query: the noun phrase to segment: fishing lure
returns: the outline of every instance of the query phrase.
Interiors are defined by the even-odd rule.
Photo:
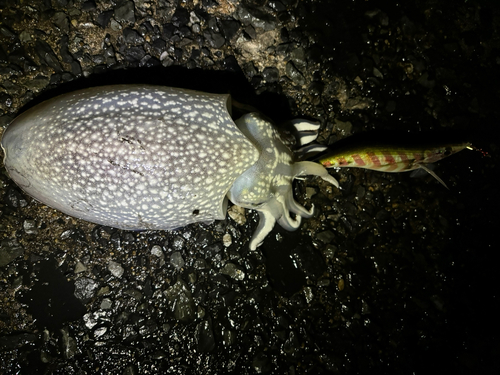
[[[469,142],[458,142],[444,143],[428,141],[429,134],[400,134],[398,138],[392,137],[394,141],[383,141],[380,133],[375,136],[371,134],[350,137],[333,145],[327,154],[318,158],[318,162],[326,168],[354,167],[392,173],[420,170],[423,170],[431,175],[444,186],[448,188],[442,179],[433,172],[428,165],[443,159],[465,149],[474,149]]]
[[[95,223],[123,229],[175,229],[191,223],[225,219],[228,199],[240,206],[258,211],[260,220],[249,245],[252,250],[259,246],[277,222],[288,231],[298,229],[302,218],[312,217],[314,206],[309,211],[293,199],[292,183],[295,178],[313,174],[338,187],[338,183],[321,164],[308,161],[296,162],[295,156],[269,121],[257,113],[248,113],[233,122],[229,95],[213,94],[167,87],[139,85],[118,85],[90,88],[59,96],[33,107],[16,118],[4,132],[1,144],[4,151],[4,164],[11,178],[27,193],[43,203],[70,215]],[[308,121],[295,121],[295,128],[304,136],[299,136],[299,146],[315,139],[319,125]]]

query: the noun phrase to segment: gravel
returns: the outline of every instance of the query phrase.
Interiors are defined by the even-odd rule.
[[[321,121],[319,142],[328,146],[353,134],[370,131],[455,131],[492,155],[484,158],[479,152],[464,151],[439,163],[436,173],[451,187],[448,191],[430,176],[412,178],[407,174],[386,174],[362,170],[330,171],[340,181],[341,191],[315,178],[297,182],[294,195],[307,206],[314,204],[317,214],[292,233],[276,227],[257,251],[248,250],[248,241],[259,220],[256,212],[235,210],[223,222],[191,225],[174,231],[128,232],[84,222],[48,208],[28,197],[1,171],[0,195],[0,374],[110,374],[391,373],[495,373],[499,308],[495,290],[498,189],[491,176],[498,176],[498,136],[494,136],[498,121],[499,7],[491,1],[423,1],[415,3],[273,0],[175,2],[171,1],[12,1],[0,1],[0,125],[4,128],[22,110],[58,94],[100,84],[151,83],[215,92],[230,92],[236,100],[259,109],[278,124],[298,116]]]

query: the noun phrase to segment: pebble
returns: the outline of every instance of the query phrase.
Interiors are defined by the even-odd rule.
[[[237,205],[232,205],[228,210],[228,215],[239,225],[244,225],[246,222],[245,208],[242,207]]]
[[[164,258],[164,254],[162,249],[161,246],[157,245],[154,245],[151,249],[151,254],[157,257],[162,259]]]
[[[225,39],[228,40],[232,39],[237,33],[239,30],[241,26],[240,22],[237,21],[233,19],[234,20],[223,20],[220,22],[222,30],[224,34]]]
[[[98,288],[98,284],[92,279],[87,277],[79,277],[75,282],[75,287],[74,296],[83,301],[87,300],[93,297],[97,288]]]
[[[135,23],[134,5],[134,1],[126,1],[116,7],[114,11],[114,14],[116,21],[120,22]]]
[[[77,351],[77,347],[76,340],[72,337],[71,337],[67,328],[63,328],[62,330],[61,328],[62,338],[61,342],[62,344],[62,352],[63,356],[65,359],[69,359],[73,357],[76,353]]]
[[[127,44],[139,44],[144,42],[144,38],[135,30],[127,27],[123,31],[123,35],[124,39]]]
[[[227,233],[223,235],[223,244],[226,248],[227,247],[231,246],[232,242],[232,238],[230,234],[228,233]]]
[[[277,68],[273,67],[266,67],[262,72],[262,76],[266,82],[272,83],[273,82],[277,82],[279,79],[280,78],[280,74]]]
[[[77,262],[75,266],[74,273],[76,274],[80,273],[88,271],[87,270],[87,268],[82,262],[78,261]]]
[[[37,40],[35,44],[35,51],[39,57],[41,61],[42,61],[48,66],[58,73],[62,73],[62,68],[57,57],[54,53],[52,49],[49,44],[41,40]]]
[[[0,268],[5,266],[17,258],[22,256],[24,254],[24,250],[19,244],[16,240],[3,239],[1,243],[0,248]]]
[[[30,235],[32,234],[36,234],[38,233],[38,229],[34,220],[28,219],[29,220],[25,220],[23,224],[23,228],[26,234]]]
[[[212,351],[215,347],[215,337],[213,332],[212,325],[210,320],[204,320],[197,325],[195,334],[196,338],[198,351],[203,353]]]
[[[97,16],[96,22],[101,28],[105,29],[109,23],[113,15],[113,11],[111,10],[112,11],[107,11],[103,12]]]
[[[175,319],[184,322],[190,322],[194,320],[196,311],[195,304],[190,291],[185,282],[179,280],[172,286],[163,292],[165,296],[170,302]]]
[[[121,278],[124,272],[124,270],[120,263],[114,261],[110,261],[108,264],[108,269],[114,277]]]
[[[245,272],[239,267],[233,263],[229,263],[231,262],[225,264],[223,268],[221,269],[221,273],[227,275],[232,278],[236,280],[243,280],[245,277]]]
[[[184,267],[185,262],[180,251],[176,251],[172,253],[170,257],[170,263],[175,269],[180,270]]]
[[[300,85],[304,85],[306,81],[304,77],[301,72],[297,69],[292,61],[288,61],[285,67],[286,73],[288,77],[289,78],[295,83]]]

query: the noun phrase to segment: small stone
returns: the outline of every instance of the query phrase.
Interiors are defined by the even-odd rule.
[[[335,127],[338,131],[338,132],[342,134],[349,135],[351,134],[353,125],[352,124],[350,121],[344,122],[341,121],[337,119],[335,119]]]
[[[25,250],[20,246],[16,240],[10,240],[6,239],[1,242],[0,249],[0,267],[7,265],[15,259],[23,255]]]
[[[53,18],[53,22],[62,32],[67,33],[69,32],[69,20],[65,13],[63,12],[56,12]]]
[[[295,65],[296,66],[302,69],[306,68],[307,66],[306,61],[305,52],[303,48],[297,48],[292,51],[290,55],[291,59]]]
[[[344,288],[345,284],[344,279],[340,279],[338,282],[338,287],[339,291],[342,291]]]
[[[23,285],[23,276],[18,276],[12,281],[11,285],[11,289],[15,291],[19,290],[22,285]]]
[[[114,12],[115,18],[118,21],[126,22],[135,23],[134,5],[133,1],[127,1],[119,5],[118,5]]]
[[[311,287],[304,287],[303,291],[304,295],[308,304],[313,300],[314,296],[313,292]]]
[[[104,310],[110,309],[112,306],[112,301],[108,298],[104,298],[106,299],[103,299],[100,305],[100,308]]]
[[[19,38],[22,43],[26,43],[32,40],[31,35],[29,31],[25,30],[24,30],[20,33]]]
[[[228,210],[228,214],[236,223],[240,225],[244,225],[246,223],[245,208],[242,207],[237,205],[232,205]]]
[[[230,234],[226,233],[225,235],[224,233],[223,240],[223,244],[225,247],[229,247],[232,243],[232,238]]]
[[[330,243],[335,237],[335,235],[332,231],[328,230],[326,230],[322,232],[316,234],[316,238],[326,244]]]
[[[83,320],[85,325],[88,329],[92,329],[97,323],[97,321],[95,313],[88,313],[83,316]]]
[[[49,79],[46,77],[40,75],[31,80],[31,85],[32,89],[36,90],[40,90],[46,87],[49,83]]]
[[[113,15],[113,11],[111,9],[110,11],[106,11],[102,13],[97,16],[96,22],[101,28],[105,29],[108,25]]]
[[[164,50],[165,52],[166,47],[166,43],[163,39],[159,38],[155,40],[154,40],[152,44],[153,49],[159,54],[160,54],[160,60],[162,60],[162,54]]]
[[[301,72],[299,71],[291,61],[288,61],[285,68],[287,76],[295,83],[300,85],[304,85],[305,83],[305,79]]]
[[[176,29],[174,25],[170,23],[164,25],[162,31],[162,37],[166,40],[170,40],[174,34],[174,33]]]
[[[178,251],[176,251],[172,253],[170,257],[170,264],[175,268],[178,270],[182,269],[183,265],[184,267],[185,262],[182,256],[182,254]]]
[[[7,192],[7,197],[6,195],[8,205],[15,208],[22,207],[26,207],[28,203],[27,202],[25,198],[21,195],[18,190],[14,189],[9,189]]]
[[[221,268],[221,273],[227,275],[232,278],[236,280],[243,280],[245,277],[245,272],[236,265],[233,263],[226,263],[222,269]]]
[[[115,19],[111,19],[110,24],[111,29],[114,31],[119,31],[123,28],[122,27],[119,22],[118,23]]]
[[[258,8],[248,7],[242,5],[238,7],[236,15],[241,21],[243,24],[247,25],[249,24],[255,28],[260,28],[265,31],[276,30],[276,22],[273,17]]]
[[[110,261],[108,265],[108,269],[114,277],[121,278],[124,272],[124,270],[122,266],[117,262],[113,261]]]
[[[60,238],[62,240],[66,240],[70,238],[73,232],[73,230],[69,229],[61,233]]]
[[[143,59],[146,55],[146,53],[143,48],[142,46],[131,46],[126,52],[125,59],[129,62],[131,63],[138,62]]]
[[[178,27],[179,28],[186,25],[190,22],[190,15],[187,9],[186,9],[182,7],[178,7],[175,12],[172,16],[171,20],[174,26]]]
[[[255,39],[257,36],[257,34],[254,27],[252,25],[248,25],[244,30],[247,36],[251,39]]]
[[[172,286],[166,290],[164,292],[165,297],[169,300],[171,308],[175,318],[180,321],[185,322],[190,322],[195,319],[196,311],[195,304],[192,295],[185,282],[179,280]]]
[[[198,16],[195,11],[191,11],[189,14],[189,22],[192,24],[199,23],[201,21],[199,17]]]
[[[205,39],[209,42],[212,47],[217,49],[222,47],[225,43],[225,40],[223,36],[219,33],[217,33],[212,30],[208,31],[207,30],[204,34]]]
[[[124,290],[124,294],[125,294],[132,297],[133,298],[137,301],[139,301],[143,298],[143,294],[139,290],[134,288],[132,288]]]
[[[168,51],[167,53],[166,51],[161,54],[160,59],[162,66],[167,67],[171,66],[174,64],[174,60],[168,55]]]
[[[23,228],[27,235],[28,234],[37,234],[38,232],[38,230],[36,226],[36,222],[33,220],[25,220],[23,224]]]
[[[274,67],[267,67],[263,70],[262,75],[265,81],[270,83],[278,81],[280,77],[278,69]]]
[[[93,297],[98,286],[98,284],[92,279],[85,277],[79,277],[75,282],[75,289],[74,293],[75,297],[83,301],[84,301]]]
[[[322,252],[325,259],[329,260],[333,260],[335,257],[335,255],[338,250],[338,249],[335,245],[331,245],[331,243],[329,246],[328,244]]]
[[[70,336],[69,337],[69,332],[65,329],[61,329],[62,337],[62,349],[63,355],[65,359],[69,359],[73,357],[76,353],[77,349],[76,340]]]
[[[161,247],[158,245],[154,245],[151,250],[151,254],[158,257],[159,258],[163,259],[164,257],[163,251]]]
[[[180,251],[184,246],[185,241],[182,237],[178,236],[176,236],[173,241],[172,243],[172,247],[176,250],[178,250]]]
[[[188,273],[187,277],[187,281],[191,284],[195,284],[197,280],[197,274],[195,272],[191,272],[189,273]]]
[[[58,59],[56,55],[53,51],[49,44],[44,41],[38,40],[35,44],[35,50],[41,61],[51,68],[57,73],[61,73],[63,71]]]
[[[268,4],[271,9],[278,13],[286,11],[286,8],[284,4],[279,1],[275,0],[271,0]]]
[[[108,330],[107,327],[100,327],[95,330],[94,331],[94,337],[97,338],[103,336],[107,331]]]
[[[378,78],[383,79],[384,77],[382,73],[375,67],[373,69],[373,75]]]
[[[69,50],[69,37],[66,35],[61,38],[60,42],[60,49],[59,49],[61,57],[63,62],[69,63],[73,62],[73,58]]]
[[[9,108],[11,107],[13,103],[12,98],[11,96],[4,93],[1,93],[0,96],[0,108]]]
[[[201,352],[208,352],[212,351],[215,347],[215,339],[212,327],[211,320],[206,320],[199,323],[196,328],[196,339],[198,346],[198,350]]]
[[[98,296],[102,296],[106,295],[110,293],[110,288],[107,284],[106,286],[100,288],[97,294]]]
[[[94,1],[90,0],[91,1],[87,1],[82,4],[82,10],[85,11],[91,11],[96,9],[96,3]]]
[[[75,267],[74,273],[76,274],[81,273],[87,271],[87,268],[82,262],[78,261]]]
[[[127,27],[123,31],[123,36],[127,44],[140,44],[144,42],[144,38],[135,30]]]
[[[234,36],[235,36],[239,29],[241,25],[238,21],[234,20],[222,20],[221,23],[221,27],[223,32],[226,39],[229,40]]]
[[[206,263],[205,259],[199,258],[195,260],[194,264],[194,268],[199,270],[206,269],[208,268],[207,261]]]

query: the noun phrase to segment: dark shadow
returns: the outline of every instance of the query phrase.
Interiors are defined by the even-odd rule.
[[[197,69],[189,69],[177,66],[167,68],[163,67],[124,69],[111,70],[101,73],[96,73],[87,78],[82,78],[53,87],[43,92],[23,108],[22,112],[48,99],[77,90],[98,86],[125,84],[138,84],[168,86],[213,93],[229,93],[236,101],[253,107],[273,120],[278,123],[291,118],[287,97],[273,93],[264,93],[256,96],[254,89],[246,79],[242,71],[221,71]]]
[[[48,329],[52,331],[60,329],[67,323],[81,318],[86,311],[81,301],[74,296],[75,286],[73,282],[68,282],[64,274],[53,259],[48,260],[33,264],[33,270],[36,274],[37,280],[33,287],[25,292],[19,294],[18,300],[28,306],[28,310],[33,317],[39,329]]]

